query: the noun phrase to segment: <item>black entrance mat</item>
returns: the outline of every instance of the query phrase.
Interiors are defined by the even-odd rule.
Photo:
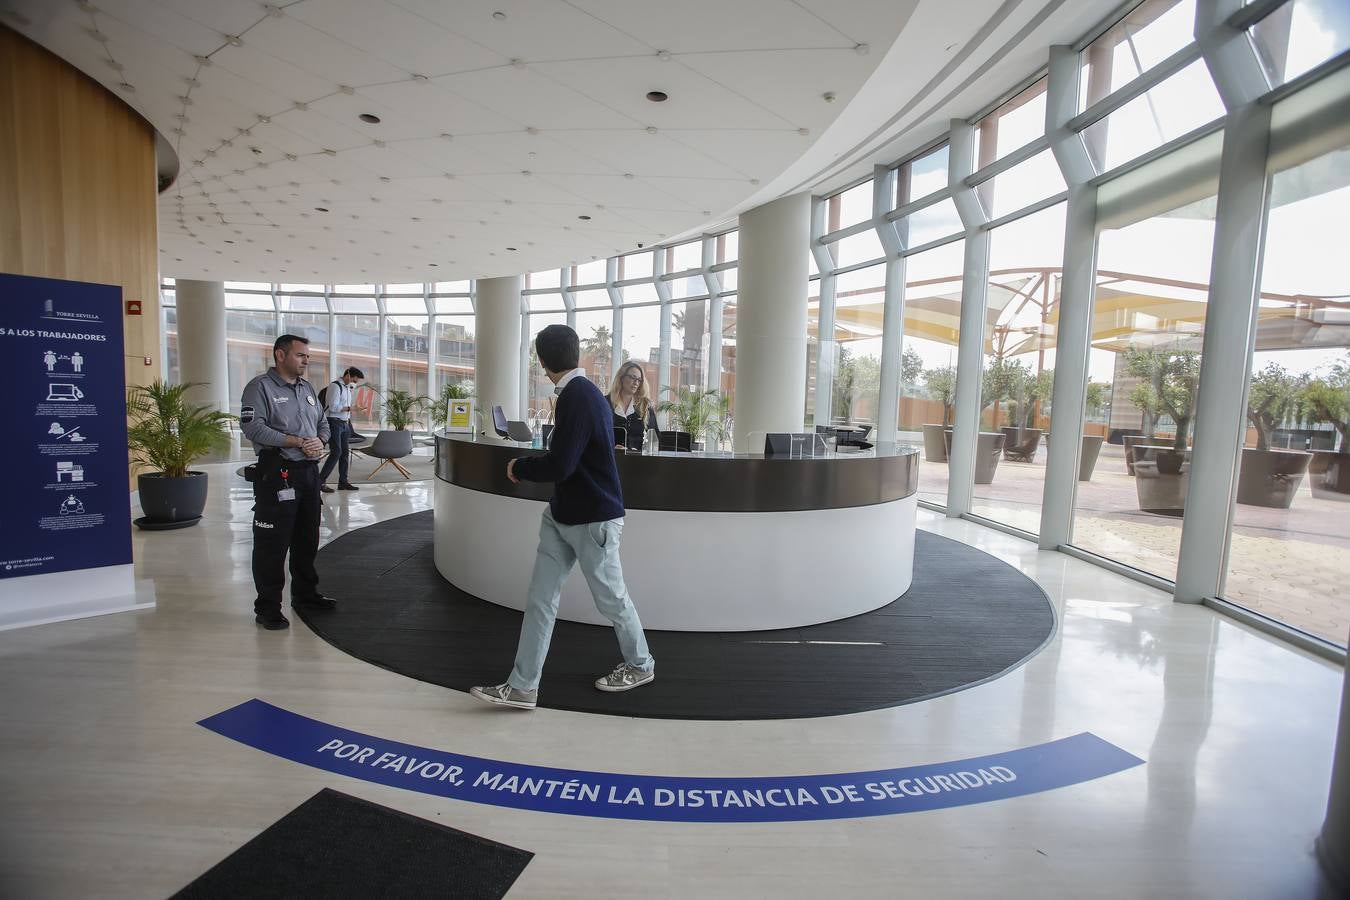
[[[914,580],[906,595],[872,613],[815,626],[771,631],[729,633],[648,631],[647,638],[658,668],[655,682],[627,693],[598,692],[591,683],[621,660],[612,628],[558,621],[539,693],[539,706],[594,713],[676,719],[763,719],[825,716],[897,706],[971,686],[1012,669],[1039,650],[1054,632],[1054,612],[1040,586],[1008,565],[970,546],[920,530],[916,535]],[[433,564],[433,513],[422,512],[359,529],[326,545],[317,556],[322,588],[340,599],[337,611],[297,609],[303,620],[327,642],[365,661],[417,679],[463,691],[476,684],[501,683],[511,669],[522,614],[475,598],[446,583]]]
[[[173,896],[177,900],[219,900],[287,898],[455,897],[464,900],[496,900],[504,896],[532,858],[532,854],[325,788]]]

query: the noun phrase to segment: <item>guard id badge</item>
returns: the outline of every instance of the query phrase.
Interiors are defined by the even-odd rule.
[[[278,502],[292,501],[296,499],[296,490],[288,484],[288,477],[289,473],[287,469],[281,469],[280,472],[283,482],[287,486],[283,489],[278,491]]]

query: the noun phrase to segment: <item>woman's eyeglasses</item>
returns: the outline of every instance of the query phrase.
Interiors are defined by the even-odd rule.
[[[642,374],[635,372],[630,372],[621,376],[621,380],[628,382],[638,383],[642,383]]]

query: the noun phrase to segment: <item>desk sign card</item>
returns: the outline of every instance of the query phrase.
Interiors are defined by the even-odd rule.
[[[5,538],[0,544],[0,579],[132,563],[121,287],[0,273],[0,377],[8,387],[10,430],[0,445],[0,469],[6,476]]]

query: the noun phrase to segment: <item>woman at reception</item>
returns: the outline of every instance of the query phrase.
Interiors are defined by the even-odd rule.
[[[613,411],[615,428],[625,428],[627,436],[626,445],[617,445],[619,449],[641,451],[646,431],[658,429],[654,406],[648,395],[644,370],[639,363],[630,360],[623,363],[617,370],[609,394],[605,396]]]

